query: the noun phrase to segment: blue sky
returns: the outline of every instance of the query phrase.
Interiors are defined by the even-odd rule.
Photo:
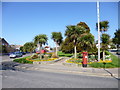
[[[52,48],[54,45],[54,43],[52,39],[51,38],[51,32],[55,32],[54,31],[58,32],[62,32],[63,35],[63,37],[66,29],[67,24],[68,25],[75,25],[80,22],[86,22],[89,27],[90,27],[91,31],[91,32],[95,37],[96,40],[97,38],[97,32],[95,28],[96,28],[97,17],[96,8],[96,3],[94,2],[74,2],[76,3],[70,2],[26,2],[3,2],[2,5],[2,37],[3,37],[11,44],[17,44],[22,45],[27,42],[33,41],[33,39],[36,35],[40,34],[44,34],[48,35],[49,41],[48,39],[48,43]],[[110,26],[107,33],[110,34],[111,38],[114,36],[114,33],[118,27],[118,3],[116,2],[103,2],[101,3],[100,4],[100,21],[108,20],[110,22],[109,24]]]

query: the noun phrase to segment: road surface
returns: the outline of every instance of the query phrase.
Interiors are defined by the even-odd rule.
[[[81,75],[70,73],[66,73],[62,72],[60,73],[56,72],[40,71],[27,70],[19,69],[19,70],[14,67],[10,67],[6,65],[12,64],[10,65],[14,66],[14,62],[10,61],[9,61],[8,57],[5,57],[4,65],[1,69],[0,72],[3,72],[0,75],[1,78],[2,76],[2,88],[118,88],[118,80],[117,78],[109,77],[111,78],[105,77],[101,77],[91,76]],[[56,65],[59,65],[59,63],[56,63]]]

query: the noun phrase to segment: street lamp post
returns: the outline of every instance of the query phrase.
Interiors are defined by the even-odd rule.
[[[98,61],[100,61],[100,23],[99,25],[100,20],[100,16],[99,11],[100,13],[99,8],[99,1],[97,1],[97,12],[98,24]]]

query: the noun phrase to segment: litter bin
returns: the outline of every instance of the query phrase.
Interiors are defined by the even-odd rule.
[[[86,52],[81,53],[83,54],[83,58],[82,65],[83,67],[87,67],[88,55],[88,53]]]

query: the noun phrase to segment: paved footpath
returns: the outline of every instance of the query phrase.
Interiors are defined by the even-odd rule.
[[[81,66],[77,67],[79,66],[67,66],[63,65],[63,64],[67,58],[68,57],[64,58],[61,60],[52,64],[37,64],[35,65],[31,64],[33,65],[29,64],[21,64],[17,66],[16,67],[16,68],[20,68],[29,70],[44,71],[59,73],[64,73],[62,72],[67,73],[75,74],[86,75],[90,76],[105,77],[111,77],[118,78],[118,68],[110,69],[96,68],[92,68],[90,67],[84,68]]]

